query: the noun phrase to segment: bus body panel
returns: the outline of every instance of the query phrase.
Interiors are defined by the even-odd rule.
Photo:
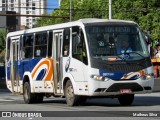
[[[88,96],[89,94],[89,90],[88,85],[89,87],[88,82],[89,81],[75,81],[75,80],[72,74],[68,72],[68,73],[65,74],[63,80],[63,85],[65,81],[64,82],[65,78],[69,78],[69,79],[72,83],[74,90],[74,94],[77,95],[83,95]],[[63,89],[65,89],[64,87]]]
[[[52,93],[53,91],[53,60],[51,58],[47,58],[43,59],[39,58],[40,59],[21,60],[20,60],[16,63],[18,63],[18,72],[20,83],[19,83],[22,89],[23,84],[22,83],[24,76],[28,76],[29,78],[30,83],[31,87],[31,92],[36,92],[40,91],[46,92],[49,90],[47,88],[52,89]],[[11,87],[10,76],[10,70],[9,72],[10,67],[10,63],[8,63],[7,68],[8,69],[6,79],[8,83],[6,84],[10,84],[9,86]],[[46,91],[45,90],[36,90],[33,88],[42,88],[44,89],[46,87]],[[22,94],[22,90],[21,88],[21,92]],[[10,89],[12,92],[11,88],[10,88]],[[42,83],[43,85],[40,84]],[[39,84],[38,82],[39,80]],[[36,83],[37,81],[37,85]]]
[[[27,63],[26,61],[24,64],[24,71],[28,71],[27,73],[25,72],[24,75],[28,75],[29,77],[30,83],[32,87],[31,91],[34,92],[48,92],[48,88],[50,92],[52,91],[53,93],[53,60],[50,58],[43,58],[41,59],[34,59]]]
[[[73,74],[71,75],[75,77],[74,78],[75,82],[80,81],[84,81],[85,79],[84,78],[83,71],[84,73],[83,68],[83,63],[76,59],[72,58],[71,57],[70,65],[68,71],[71,73],[69,74]]]

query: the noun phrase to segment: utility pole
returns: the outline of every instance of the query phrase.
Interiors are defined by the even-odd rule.
[[[109,19],[112,19],[112,0],[109,0]]]
[[[18,25],[16,25],[16,29],[19,30],[20,30],[21,26],[20,28],[21,21],[21,17],[19,16],[17,16],[18,21]],[[21,8],[20,7],[18,8],[19,10],[18,11],[20,15],[21,13]],[[18,7],[19,5],[20,6],[22,1],[20,0],[18,2]]]
[[[72,20],[72,0],[70,0],[70,23]]]
[[[6,7],[5,5],[6,9],[5,7],[6,10],[4,11],[7,11],[8,5],[8,1],[6,0],[5,1]]]

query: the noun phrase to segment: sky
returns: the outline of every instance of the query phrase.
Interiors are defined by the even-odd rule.
[[[58,6],[58,1],[60,0],[48,0],[47,3],[47,8],[52,8],[52,9],[48,9],[47,12],[49,15],[53,10],[55,8],[59,7]]]

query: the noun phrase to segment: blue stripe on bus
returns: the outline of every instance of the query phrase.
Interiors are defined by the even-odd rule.
[[[106,76],[106,77],[114,80],[127,79],[133,79],[134,80],[139,78],[140,77],[139,72],[131,73],[133,72],[111,72],[113,73],[109,72],[108,72],[104,70],[99,70],[100,77],[101,76]],[[128,78],[123,78],[126,76]]]
[[[16,77],[17,76],[19,76],[19,79],[22,80],[23,78],[24,72],[26,71],[31,72],[36,65],[42,58],[37,58],[33,59],[30,59],[20,60],[17,62],[15,61],[14,65],[16,65],[14,66],[19,68],[16,68]],[[11,79],[10,76],[11,76],[10,73],[11,68],[10,63],[11,62],[8,62],[7,69],[7,79],[10,80]],[[38,77],[38,78],[36,79],[40,80],[42,79],[38,79],[39,78],[43,78],[45,74],[44,72],[40,72],[39,76]]]
[[[46,69],[42,69],[44,70],[41,70],[36,79],[37,80],[42,80],[44,77],[46,73]]]

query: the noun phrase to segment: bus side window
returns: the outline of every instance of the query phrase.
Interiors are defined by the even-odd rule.
[[[20,37],[19,50],[20,50],[19,53],[20,51],[19,55],[19,59],[25,58],[24,57],[23,44],[23,37],[21,35]]]
[[[63,56],[66,57],[69,55],[69,51],[70,41],[70,29],[68,28],[64,30],[64,33],[63,38],[64,36],[63,41]]]
[[[34,56],[37,57],[46,57],[47,49],[47,32],[42,32],[44,33],[36,33],[35,38],[35,43]]]
[[[82,42],[82,55],[83,63],[87,65],[88,65],[88,61],[87,54],[86,46],[84,38],[84,35],[82,31],[81,33],[80,36],[81,34],[80,38]]]
[[[77,34],[73,34],[72,37],[72,53],[73,57],[81,61],[82,61],[82,45],[78,39],[80,39],[78,37],[80,36]]]
[[[88,63],[87,57],[86,44],[85,44],[83,32],[81,31],[80,35],[76,34],[73,34],[72,37],[72,53],[73,57],[83,62],[83,63],[87,65]]]
[[[34,35],[32,34],[30,35],[24,35],[23,38],[23,43],[24,57],[27,58],[32,58],[33,56],[33,43]]]
[[[52,55],[52,48],[53,36],[53,32],[51,30],[49,33],[48,46],[48,57],[51,57]]]

